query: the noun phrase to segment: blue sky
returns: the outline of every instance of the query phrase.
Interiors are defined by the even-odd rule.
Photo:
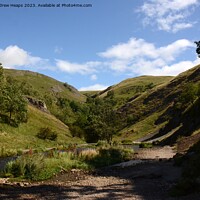
[[[0,0],[0,18],[1,22],[0,41],[0,61],[5,68],[9,68],[29,70],[39,72],[52,77],[63,82],[67,82],[80,90],[89,90],[102,89],[128,78],[143,75],[176,75],[200,63],[200,59],[196,56],[194,41],[200,41],[200,0],[87,0],[31,0],[27,1],[23,0]],[[62,7],[63,4],[91,4],[93,7]],[[60,4],[61,7],[38,7],[38,4]],[[11,4],[20,4],[24,7],[11,7]],[[36,5],[31,8],[25,7],[27,3]],[[4,7],[6,3],[10,7]]]

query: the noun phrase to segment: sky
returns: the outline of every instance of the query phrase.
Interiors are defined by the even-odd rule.
[[[200,63],[200,59],[196,55],[196,46],[193,41],[200,41],[200,0],[86,0],[0,0],[0,20],[1,24],[0,37],[0,62],[6,68],[35,71],[54,78],[60,81],[65,82],[75,87],[79,90],[102,90],[125,79],[145,75],[154,75],[175,76],[184,71]]]

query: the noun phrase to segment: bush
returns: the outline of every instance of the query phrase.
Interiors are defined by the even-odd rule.
[[[46,127],[48,128],[41,128],[38,133],[37,136],[39,138],[44,140],[47,139],[54,141],[57,139],[58,134],[50,129],[51,128]]]
[[[98,147],[108,147],[109,145],[107,141],[103,140],[99,140],[96,145]]]
[[[115,140],[114,142],[113,140],[112,146],[115,146],[116,147],[120,145],[121,143],[120,142]]]
[[[34,156],[24,155],[26,156],[22,156],[16,160],[15,161],[11,161],[6,165],[5,174],[9,174],[13,177],[20,177],[25,178],[31,180],[35,180],[37,176],[43,167],[42,162],[43,156]]]
[[[99,150],[99,154],[97,156],[90,160],[89,164],[95,167],[95,168],[107,166],[111,165],[125,161],[129,160],[131,159],[133,155],[133,151],[132,149],[114,148],[102,148],[100,149]]]

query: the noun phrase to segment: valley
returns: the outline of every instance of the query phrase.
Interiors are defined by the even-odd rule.
[[[176,199],[176,197],[169,197],[169,193],[176,195],[187,195],[183,199],[198,199],[195,194],[199,192],[199,177],[198,166],[193,164],[199,162],[200,116],[200,67],[199,65],[175,77],[143,76],[125,80],[118,84],[111,86],[104,91],[86,92],[80,92],[72,86],[35,72],[5,69],[2,75],[1,93],[2,103],[0,114],[0,156],[5,158],[11,156],[20,156],[19,160],[8,165],[6,172],[1,172],[2,180],[0,187],[1,192],[0,199],[11,199],[10,194],[17,199],[65,199],[69,198],[78,199],[82,195],[82,199],[111,198],[120,199],[123,195],[123,199],[162,199]],[[5,100],[10,94],[10,88],[19,87],[15,94],[24,99],[25,112],[25,119],[21,120],[18,115],[19,110],[7,111]],[[133,160],[143,160],[138,165],[123,165],[113,168],[114,164]],[[135,151],[120,147],[124,145],[133,145],[134,144],[140,145],[139,151]],[[85,153],[77,153],[80,144],[87,144]],[[44,198],[42,192],[48,190],[53,191]],[[68,176],[76,177],[74,181],[68,180]],[[27,150],[28,154],[24,155],[23,150]],[[23,169],[14,168],[15,164]],[[158,151],[160,147],[164,152]],[[40,152],[45,152],[43,157]]]

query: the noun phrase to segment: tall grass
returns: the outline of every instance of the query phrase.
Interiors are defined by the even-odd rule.
[[[29,154],[20,156],[16,161],[10,161],[7,165],[3,175],[8,177],[33,180],[35,181],[48,179],[52,177],[62,171],[68,171],[72,169],[78,169],[89,170],[101,167],[110,165],[127,160],[131,159],[133,154],[132,150],[128,149],[109,147],[111,148],[100,148],[96,150],[94,149],[88,149],[78,152],[80,153],[74,152],[63,152],[55,150],[50,151],[46,153]]]
[[[1,147],[0,148],[0,158],[11,157],[12,156],[21,155],[23,151],[21,149],[15,150],[17,149],[8,149],[3,146]]]

